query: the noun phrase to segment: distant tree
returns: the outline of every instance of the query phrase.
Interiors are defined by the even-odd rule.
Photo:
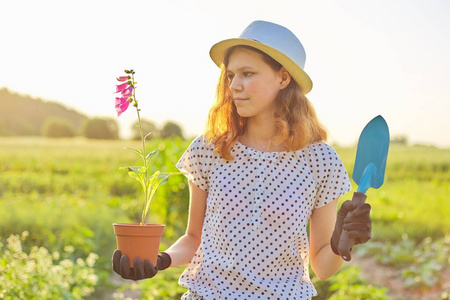
[[[86,121],[84,128],[84,137],[92,139],[117,139],[118,137],[119,128],[117,123],[115,120],[107,118],[94,118]]]
[[[155,123],[151,121],[143,119],[141,119],[141,123],[143,128],[144,137],[147,133],[151,132],[154,133],[147,138],[147,139],[156,138],[154,137],[159,137],[160,132]],[[132,126],[131,128],[132,132],[132,138],[136,140],[138,140],[141,138],[139,129],[137,120]]]
[[[399,136],[395,136],[391,139],[391,143],[394,144],[403,145],[407,145],[408,143],[408,139],[406,135],[397,135]]]
[[[160,137],[163,138],[167,138],[176,136],[179,137],[183,138],[182,129],[179,125],[173,122],[169,121],[167,122],[166,122],[160,132]]]
[[[74,127],[71,122],[68,121],[64,119],[56,117],[49,117],[45,122],[42,128],[42,135],[47,137],[56,138],[71,137],[75,136],[75,131]]]

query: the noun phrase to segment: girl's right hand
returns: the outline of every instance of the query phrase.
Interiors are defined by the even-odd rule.
[[[149,260],[145,260],[143,264],[139,258],[134,259],[134,266],[135,267],[131,268],[128,256],[122,255],[120,250],[115,250],[113,254],[112,260],[112,264],[113,270],[123,278],[125,279],[138,280],[154,277],[159,270],[163,270],[171,266],[171,257],[167,253],[163,252],[158,254],[157,262],[156,267],[152,265]]]

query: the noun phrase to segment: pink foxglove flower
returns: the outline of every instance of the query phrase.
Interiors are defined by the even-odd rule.
[[[121,97],[123,98],[116,97],[115,104],[116,111],[119,117],[126,109],[127,109],[130,103],[126,97]]]
[[[126,97],[127,98],[131,96],[133,91],[133,87],[131,86],[129,86],[129,87],[121,91],[121,93],[122,97]]]
[[[134,87],[131,81],[129,81],[130,77],[131,76],[120,76],[115,79],[120,82],[127,81],[127,82],[117,85],[116,86],[116,92],[114,93],[120,93],[122,97],[116,97],[115,104],[116,111],[119,117],[124,111],[126,111],[133,99],[132,99]],[[130,99],[131,101],[128,100]]]
[[[121,92],[126,89],[129,85],[128,83],[122,83],[124,84],[116,85],[116,93]]]
[[[128,80],[129,79],[131,78],[128,76],[119,76],[121,77],[117,77],[117,80],[121,82],[124,82]]]

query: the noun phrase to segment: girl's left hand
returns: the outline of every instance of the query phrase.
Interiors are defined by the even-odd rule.
[[[354,245],[366,243],[371,237],[371,223],[372,221],[370,215],[371,208],[370,204],[366,203],[355,208],[355,204],[351,201],[347,200],[342,205],[338,212],[334,231],[330,242],[332,250],[336,255],[340,255],[338,249],[341,234],[343,229],[349,233],[349,237],[354,239]],[[350,216],[348,212],[352,212]]]

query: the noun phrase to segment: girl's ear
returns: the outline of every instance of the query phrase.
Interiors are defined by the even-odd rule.
[[[279,72],[280,72],[280,79],[281,77],[280,88],[282,89],[286,88],[289,84],[292,78],[289,72],[283,67],[282,67]]]

